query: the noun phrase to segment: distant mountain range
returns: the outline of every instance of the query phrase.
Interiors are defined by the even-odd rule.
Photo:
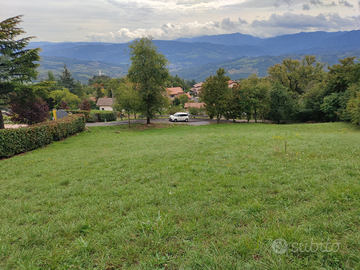
[[[256,73],[260,76],[266,76],[268,67],[281,62],[284,58],[289,57],[300,59],[307,54],[316,55],[318,60],[326,62],[332,65],[345,56],[360,56],[360,30],[344,32],[315,32],[287,35],[264,39],[238,33],[225,35],[204,36],[191,38],[182,38],[171,41],[155,40],[154,43],[170,62],[169,68],[172,74],[176,74],[186,79],[203,80],[210,75],[214,74],[219,67],[225,67],[232,79],[244,78],[252,73]],[[32,42],[28,47],[41,47],[42,62],[40,69],[40,78],[44,76],[47,70],[61,70],[62,63],[66,63],[75,78],[84,83],[93,75],[97,74],[96,69],[111,76],[121,76],[126,74],[129,63],[129,49],[126,43],[117,44],[113,43],[89,43],[83,42],[68,43]],[[68,65],[74,65],[74,70]]]

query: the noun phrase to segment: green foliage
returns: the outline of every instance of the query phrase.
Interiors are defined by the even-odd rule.
[[[310,82],[317,81],[321,81],[324,76],[324,72],[322,69],[324,65],[315,61],[315,56],[305,56],[302,61],[296,60],[289,58],[283,60],[281,65],[277,64],[269,68],[268,71],[271,79],[278,82],[289,89],[293,92],[297,94],[302,94],[305,92],[306,88]]]
[[[179,98],[177,97],[174,98],[172,104],[173,102],[173,106],[179,106],[181,103]]]
[[[185,94],[183,94],[178,97],[178,98],[182,107],[184,108],[185,104],[186,103],[190,100],[189,99],[187,95]]]
[[[179,106],[172,106],[167,109],[167,114],[172,115],[176,113],[176,112],[180,112],[184,110],[183,109],[182,107],[178,105]]]
[[[86,123],[91,123],[95,122],[94,115],[95,114],[85,110],[66,110],[66,112],[73,114],[81,114],[85,116],[85,119]]]
[[[281,119],[282,120],[287,120],[291,119],[294,110],[293,105],[294,107],[294,103],[292,99],[291,100],[291,95],[288,89],[280,84],[279,82],[276,82],[272,89],[271,93],[270,94],[271,101],[270,102],[270,106],[269,119],[275,121],[280,124]]]
[[[61,105],[61,101],[65,101],[71,109],[73,109],[77,108],[79,103],[81,102],[80,98],[76,95],[70,92],[69,89],[65,88],[62,90],[56,90],[51,92],[49,96],[54,99],[55,107],[57,107]]]
[[[0,22],[0,105],[10,104],[11,100],[11,97],[15,96],[18,98],[24,95],[24,92],[27,96],[32,89],[28,87],[22,87],[23,83],[29,82],[37,77],[37,73],[36,68],[40,65],[35,62],[40,60],[39,53],[40,48],[34,49],[25,49],[29,42],[34,37],[28,37],[17,39],[17,37],[25,33],[23,29],[18,27],[18,24],[20,24],[22,16],[16,16]],[[2,114],[0,109],[0,129],[4,129]]]
[[[115,112],[111,111],[99,110],[93,110],[92,109],[91,114],[93,114],[96,122],[115,121],[116,121],[117,117]]]
[[[350,117],[350,121],[355,124],[360,124],[360,84],[355,84],[351,86],[350,89],[351,96],[347,104],[347,106],[346,110]]]
[[[157,49],[152,41],[151,37],[138,39],[129,44],[131,65],[128,72],[128,77],[138,91],[140,98],[139,112],[147,118],[147,123],[150,124],[150,119],[155,116],[156,112],[160,113],[162,109],[168,106],[168,101],[166,97],[166,82],[169,76],[169,72],[166,66],[168,63],[164,55],[157,51]]]
[[[128,81],[124,81],[126,82],[119,84],[115,91],[115,93],[116,101],[119,107],[119,111],[125,110],[125,114],[126,113],[128,117],[129,125],[130,127],[130,115],[133,111],[134,114],[138,111],[140,103],[140,100],[138,91]]]
[[[217,71],[217,75],[212,76],[208,77],[203,85],[202,84],[201,97],[206,105],[206,112],[210,118],[216,117],[218,122],[219,122],[221,115],[226,114],[227,110],[227,103],[231,91],[228,85],[228,81],[231,79],[227,76],[225,76],[225,70],[221,68]]]
[[[241,81],[241,89],[240,98],[243,103],[243,110],[247,115],[249,121],[249,117],[253,114],[255,118],[256,123],[259,115],[263,120],[268,113],[269,109],[270,93],[271,85],[268,81],[264,80],[260,81],[256,74],[252,74],[248,79]]]
[[[84,116],[78,115],[73,115],[54,121],[43,123],[29,127],[14,129],[6,129],[0,130],[0,158],[9,157],[13,156],[13,155],[29,151],[49,144],[53,141],[57,141],[82,131],[85,129],[85,123]]]
[[[189,114],[194,115],[200,115],[204,114],[204,109],[195,107],[189,107],[188,112],[189,110]]]

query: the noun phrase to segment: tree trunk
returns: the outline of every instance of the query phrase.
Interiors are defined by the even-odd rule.
[[[128,119],[129,129],[130,127],[130,113],[128,113]]]
[[[2,116],[2,112],[0,109],[0,129],[5,129],[4,125],[3,114]]]
[[[150,122],[150,117],[147,117],[147,123],[149,126]]]
[[[257,123],[257,113],[256,108],[254,111],[255,123]]]

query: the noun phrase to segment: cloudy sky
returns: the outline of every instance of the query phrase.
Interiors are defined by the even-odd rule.
[[[37,36],[36,41],[90,41],[113,42],[126,42],[145,35],[151,35],[156,39],[164,39],[169,40],[184,37],[233,33],[238,32],[260,37],[267,37],[301,32],[326,31],[344,31],[360,29],[360,0],[336,0],[332,1],[318,0],[30,0],[0,0],[0,21],[16,15],[24,14],[22,26],[28,35]]]

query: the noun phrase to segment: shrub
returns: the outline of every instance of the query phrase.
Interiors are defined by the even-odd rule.
[[[12,109],[11,121],[15,123],[19,123],[31,125],[33,124],[42,122],[47,120],[49,116],[49,108],[46,102],[45,102],[40,98],[31,100],[25,101],[20,100],[12,102],[10,105],[11,111]]]
[[[95,115],[88,111],[76,110],[66,110],[66,112],[73,114],[83,114],[85,117],[85,119],[87,123],[91,123],[95,122],[94,116]]]
[[[72,115],[58,120],[39,124],[24,128],[14,129],[4,129],[0,130],[0,158],[9,157],[13,156],[13,155],[29,151],[49,144],[53,141],[57,141],[82,131],[85,129],[85,120],[84,115]]]
[[[92,110],[91,112],[94,116],[96,122],[105,122],[105,120],[108,121],[116,121],[117,117],[115,112],[111,111],[96,110]]]
[[[84,100],[80,103],[78,107],[79,107],[80,110],[87,111],[91,111],[91,105],[89,100],[86,99]]]
[[[69,107],[67,102],[63,100],[62,100],[59,107],[58,108],[58,109],[69,110]]]
[[[171,106],[173,107],[169,107],[167,110],[167,113],[170,115],[172,115],[176,113],[176,112],[180,112],[184,110],[183,109],[181,106]]]

